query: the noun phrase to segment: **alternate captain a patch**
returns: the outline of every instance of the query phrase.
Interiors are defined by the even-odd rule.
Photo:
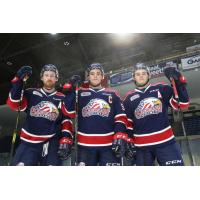
[[[161,113],[162,111],[162,101],[161,103],[160,99],[153,97],[149,97],[151,98],[146,98],[141,101],[140,102],[135,111],[135,116],[138,120],[139,119],[143,118],[149,115]]]

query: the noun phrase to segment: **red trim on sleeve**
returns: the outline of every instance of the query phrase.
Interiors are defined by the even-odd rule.
[[[180,104],[180,109],[188,109],[189,105],[189,102],[183,103],[184,102],[179,102],[179,103],[174,99],[172,98],[170,101],[171,106],[175,109],[178,109]]]
[[[124,124],[125,124],[126,128],[128,124],[128,120],[126,115],[124,114],[119,115],[121,114],[117,115],[116,115],[114,119],[115,119],[115,122],[120,122]]]
[[[61,107],[62,113],[66,116],[67,116],[71,118],[75,118],[76,116],[76,115],[75,111],[68,111],[64,103],[62,103]]]
[[[62,127],[62,132],[64,130],[68,131],[72,133],[73,131],[73,125],[71,121],[72,120],[65,120],[64,122],[63,120]]]
[[[20,102],[13,102],[10,97],[8,97],[7,102],[6,102],[8,106],[12,109],[16,111],[18,111],[20,104]],[[28,104],[28,103],[25,97],[23,97],[21,104],[21,108],[20,109],[21,111],[26,109],[26,108]]]
[[[12,84],[17,83],[15,82],[19,81],[19,77],[15,76],[11,81]]]

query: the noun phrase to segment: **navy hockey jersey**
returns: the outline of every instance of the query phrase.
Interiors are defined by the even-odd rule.
[[[72,136],[73,127],[72,124],[71,119],[63,115],[60,111],[62,106],[63,106],[62,102],[65,97],[65,95],[61,93],[56,91],[52,93],[46,93],[42,88],[36,89],[38,88],[30,88],[25,90],[22,100],[20,108],[21,111],[25,111],[27,115],[25,122],[23,126],[20,134],[20,138],[25,141],[31,143],[40,143],[45,141],[51,138],[55,135],[57,130],[61,129],[62,133],[62,136]],[[22,88],[22,81],[18,80],[13,82],[13,86],[9,94],[7,101],[8,106],[14,110],[19,110],[20,99]]]
[[[91,88],[80,88],[78,95],[78,132],[77,136],[78,144],[85,147],[94,147],[107,146],[111,146],[114,134],[118,132],[126,133],[127,117],[124,110],[121,99],[118,95],[114,90],[108,89],[103,88],[99,90],[95,90]],[[75,113],[75,106],[73,102],[73,106],[65,106],[65,108],[71,108],[71,110],[65,110],[65,114],[72,117]],[[75,103],[75,95],[73,101]]]
[[[154,145],[160,145],[174,140],[173,132],[168,119],[168,107],[170,106],[174,109],[178,109],[178,102],[175,100],[172,87],[164,83],[158,83],[156,84],[150,84],[144,91],[137,89],[128,92],[124,100],[124,104],[126,113],[128,118],[129,126],[128,124],[129,134],[134,136],[134,143],[136,147],[142,147]],[[180,103],[180,109],[188,108],[189,104],[189,98],[185,86],[181,84],[177,89],[179,95]]]

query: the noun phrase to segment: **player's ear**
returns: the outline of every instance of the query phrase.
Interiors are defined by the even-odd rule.
[[[132,73],[132,78],[134,82],[135,80],[135,75],[136,74]]]
[[[86,81],[89,81],[89,72],[86,77]]]

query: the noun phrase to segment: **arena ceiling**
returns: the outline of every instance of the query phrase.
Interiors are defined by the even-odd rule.
[[[130,34],[123,37],[116,34],[84,33],[61,33],[57,34],[39,33],[4,33],[0,35],[0,105],[5,104],[10,87],[10,81],[20,67],[24,65],[29,65],[33,67],[33,74],[29,82],[29,86],[37,87],[39,80],[39,75],[41,68],[44,64],[50,63],[54,64],[58,67],[60,74],[60,81],[62,82],[75,73],[84,77],[84,72],[87,65],[93,62],[99,62],[103,64],[106,72],[119,69],[125,66],[132,65],[138,62],[151,62],[171,55],[183,53],[186,51],[186,47],[200,43],[200,34],[184,33],[166,33],[152,33]]]

